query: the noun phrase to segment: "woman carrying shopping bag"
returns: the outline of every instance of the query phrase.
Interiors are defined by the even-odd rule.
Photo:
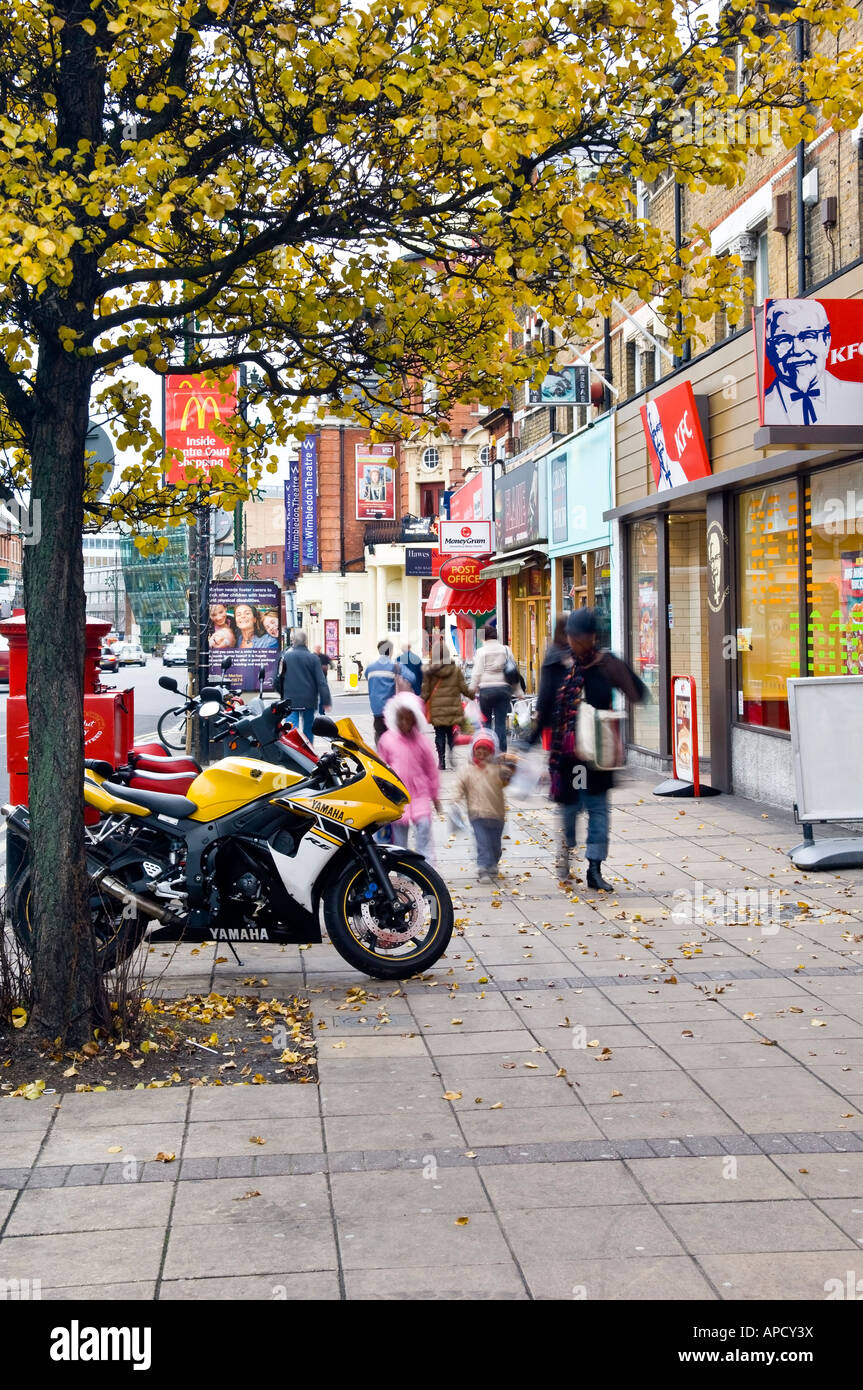
[[[601,866],[608,853],[609,827],[608,794],[613,784],[613,771],[587,764],[580,755],[578,744],[580,716],[587,712],[585,706],[595,711],[611,711],[614,690],[619,688],[632,703],[643,703],[648,697],[647,687],[625,662],[597,646],[597,622],[594,610],[582,608],[569,613],[566,624],[566,632],[573,660],[570,670],[558,687],[552,723],[552,746],[549,764],[552,797],[561,807],[561,839],[557,859],[557,874],[562,880],[570,877],[570,854],[576,843],[576,824],[578,812],[584,809],[588,818],[586,857],[588,861],[587,886],[598,891],[612,891],[611,885],[601,877]]]

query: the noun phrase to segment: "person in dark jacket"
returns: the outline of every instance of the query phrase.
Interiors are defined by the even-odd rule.
[[[560,686],[571,668],[573,659],[566,633],[567,614],[562,614],[557,618],[552,639],[545,654],[541,670],[537,697],[534,727],[528,740],[530,747],[539,741],[545,731],[552,727],[556,697]]]
[[[414,688],[414,692],[419,697],[421,690],[423,675],[423,665],[421,657],[412,651],[410,642],[404,642],[401,647],[401,655],[398,662],[400,675],[406,680],[410,681]]]
[[[453,767],[454,726],[460,723],[463,717],[462,696],[469,697],[470,692],[461,669],[452,659],[449,649],[443,645],[440,660],[429,665],[424,671],[421,696],[426,703],[428,718],[434,729],[439,769],[444,771],[446,747],[450,749],[450,766]]]
[[[647,687],[627,664],[609,652],[598,649],[596,616],[592,609],[582,608],[569,613],[566,624],[566,632],[572,655],[572,667],[558,687],[552,721],[552,747],[549,763],[552,797],[561,806],[562,836],[557,862],[558,875],[563,879],[570,877],[570,852],[576,843],[576,821],[579,810],[586,810],[588,817],[586,856],[588,861],[587,886],[599,891],[612,891],[611,885],[602,878],[601,867],[608,851],[609,825],[608,793],[613,784],[613,772],[588,767],[577,758],[575,740],[578,706],[582,699],[597,709],[612,709],[614,689],[621,690],[630,701],[642,704],[648,697]]]
[[[298,628],[292,632],[290,649],[283,654],[280,661],[277,678],[277,685],[282,698],[291,704],[291,712],[287,717],[290,724],[301,726],[304,736],[313,743],[312,725],[319,706],[325,710],[331,707],[331,697],[321,664],[316,655],[308,650],[306,633]]]

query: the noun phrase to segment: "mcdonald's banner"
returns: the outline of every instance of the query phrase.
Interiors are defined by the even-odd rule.
[[[202,375],[191,373],[173,374],[165,378],[165,408],[164,437],[165,449],[182,450],[183,462],[171,462],[167,474],[168,483],[182,485],[185,481],[184,468],[194,466],[198,475],[207,475],[214,466],[226,467],[230,456],[230,443],[213,432],[213,424],[224,426],[237,412],[237,372],[231,370],[218,384]]]

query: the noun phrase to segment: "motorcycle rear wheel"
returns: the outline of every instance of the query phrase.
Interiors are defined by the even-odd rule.
[[[100,974],[108,973],[130,956],[140,944],[147,930],[148,918],[136,910],[126,916],[123,903],[94,887],[90,897],[91,918],[96,941],[97,961]],[[32,954],[33,939],[30,924],[31,878],[28,870],[10,887],[9,908],[12,926],[17,940],[28,956]]]
[[[348,864],[336,880],[329,885],[324,896],[324,920],[330,940],[345,960],[358,970],[378,979],[404,979],[428,969],[446,950],[453,931],[453,910],[449,890],[440,875],[422,859],[409,856],[386,855],[386,863],[390,879],[401,899],[412,903],[411,914],[396,928],[386,921],[379,891],[370,881],[366,869],[355,863]]]

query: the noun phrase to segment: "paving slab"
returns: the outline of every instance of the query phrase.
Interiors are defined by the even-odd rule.
[[[421,1216],[361,1218],[340,1221],[339,1242],[344,1270],[371,1269],[389,1270],[390,1279],[402,1267],[411,1268],[437,1266],[444,1277],[449,1266],[510,1264],[511,1257],[495,1217],[487,1212],[463,1213],[456,1208],[448,1213],[432,1212]],[[469,1216],[467,1225],[456,1224],[463,1214]]]
[[[171,1207],[172,1189],[169,1183],[136,1183],[113,1186],[80,1186],[22,1191],[6,1230],[6,1236],[45,1235],[54,1233],[154,1228],[164,1229],[167,1224]]]
[[[106,1163],[123,1165],[130,1159],[142,1163],[156,1159],[158,1152],[171,1152],[179,1156],[183,1139],[184,1128],[182,1123],[165,1121],[149,1124],[136,1124],[123,1120],[117,1111],[116,1118],[97,1124],[52,1131],[38,1159],[39,1165]],[[110,1152],[116,1148],[121,1152]]]
[[[274,1285],[284,1284],[287,1277],[296,1273],[334,1271],[338,1268],[332,1222],[323,1219],[298,1222],[292,1213],[282,1213],[275,1218],[261,1221],[228,1223],[215,1221],[207,1224],[206,1239],[199,1236],[196,1228],[186,1225],[171,1227],[163,1276],[167,1280],[267,1274],[272,1277]]]
[[[548,1208],[540,1210],[504,1210],[498,1214],[516,1258],[523,1264],[586,1259],[612,1258],[626,1261],[685,1253],[682,1244],[659,1214],[647,1206],[598,1204]]]
[[[539,1300],[598,1301],[633,1301],[650,1300],[678,1302],[716,1299],[717,1295],[694,1260],[684,1255],[678,1256],[604,1259],[554,1260],[524,1260],[522,1270],[533,1298]]]
[[[256,1116],[245,1120],[202,1121],[189,1123],[183,1157],[189,1159],[213,1156],[221,1157],[234,1156],[254,1157],[261,1153],[320,1153],[323,1147],[320,1121],[316,1119],[281,1119]],[[261,1146],[254,1141],[259,1138],[265,1141]]]
[[[514,1261],[503,1263],[488,1263],[472,1265],[406,1267],[373,1269],[348,1269],[345,1273],[345,1286],[348,1299],[401,1301],[406,1299],[426,1302],[440,1300],[489,1301],[525,1301],[530,1298]]]
[[[159,1301],[240,1301],[245,1300],[259,1302],[263,1300],[297,1302],[338,1301],[341,1296],[338,1274],[334,1271],[323,1273],[289,1273],[279,1277],[278,1283],[272,1276],[261,1275],[217,1277],[205,1276],[186,1279],[167,1279],[162,1281],[159,1291]]]
[[[649,1200],[657,1204],[738,1202],[752,1200],[763,1201],[800,1198],[800,1190],[777,1166],[771,1158],[759,1155],[735,1157],[720,1153],[709,1157],[683,1157],[648,1161],[630,1160],[627,1166]]]
[[[0,1242],[0,1279],[40,1279],[43,1289],[80,1286],[82,1272],[86,1271],[88,1285],[115,1287],[122,1284],[152,1281],[157,1278],[164,1242],[163,1228],[137,1228],[7,1237]]]
[[[351,1223],[379,1217],[384,1220],[395,1218],[420,1218],[436,1212],[467,1214],[490,1211],[490,1201],[483,1188],[478,1169],[473,1167],[453,1168],[439,1166],[432,1155],[412,1171],[348,1173],[333,1174],[331,1178],[332,1198],[337,1220],[351,1230]]]
[[[509,1166],[480,1167],[479,1171],[495,1207],[498,1211],[584,1206],[632,1204],[645,1204],[645,1196],[622,1162],[562,1163],[528,1163]]]
[[[698,1256],[698,1264],[724,1301],[744,1300],[819,1301],[848,1298],[848,1288],[854,1289],[860,1276],[858,1251],[846,1249],[840,1242],[833,1248],[812,1251],[804,1249],[786,1253],[704,1253]],[[859,1299],[863,1286],[853,1296]]]
[[[155,1280],[139,1282],[79,1285],[64,1287],[41,1288],[40,1296],[42,1301],[68,1301],[80,1304],[99,1301],[107,1301],[121,1303],[129,1301],[155,1301],[157,1284]]]
[[[457,1144],[463,1140],[462,1132],[447,1103],[441,1100],[435,1110],[419,1110],[387,1115],[353,1115],[327,1117],[324,1122],[327,1148],[332,1151],[381,1148],[410,1149],[437,1144]]]
[[[192,1092],[190,1116],[191,1121],[205,1121],[242,1120],[248,1118],[312,1118],[318,1115],[317,1086],[313,1083],[304,1085],[287,1083],[280,1085],[256,1086],[233,1086],[229,1088],[194,1088]]]
[[[749,1254],[788,1251],[840,1250],[844,1247],[853,1253],[855,1245],[851,1239],[843,1236],[834,1223],[810,1201],[747,1201],[734,1203],[701,1201],[697,1203],[661,1206],[662,1214],[688,1252],[697,1256],[720,1253]]]

